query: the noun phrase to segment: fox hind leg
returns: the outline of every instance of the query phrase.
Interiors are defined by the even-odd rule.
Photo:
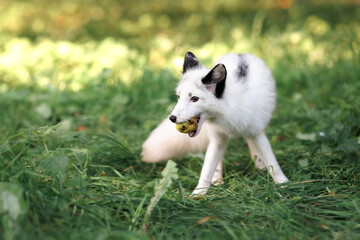
[[[270,144],[265,134],[263,132],[259,134],[250,138],[248,138],[249,146],[253,146],[253,151],[258,150],[260,158],[261,159],[268,170],[274,181],[274,182],[278,184],[287,182],[289,181],[282,171],[274,155]]]
[[[256,169],[262,170],[266,169],[266,166],[263,160],[264,158],[254,144],[250,139],[246,138],[247,143],[250,151],[251,159],[254,160],[255,160],[255,165]],[[256,156],[256,160],[255,158]]]

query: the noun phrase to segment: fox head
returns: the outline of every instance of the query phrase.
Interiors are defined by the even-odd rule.
[[[178,100],[177,104],[171,114],[169,118],[173,123],[182,123],[188,121],[197,121],[197,127],[194,132],[189,133],[189,137],[194,137],[200,132],[202,124],[208,119],[214,116],[214,112],[220,99],[222,99],[225,88],[227,73],[226,67],[222,64],[218,64],[210,70],[200,64],[200,63],[193,53],[187,52],[184,59],[183,70],[183,75],[176,89]]]

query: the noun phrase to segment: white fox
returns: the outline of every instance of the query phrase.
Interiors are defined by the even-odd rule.
[[[276,97],[275,88],[275,82],[270,71],[262,60],[250,54],[236,54],[230,53],[222,56],[211,70],[201,65],[193,53],[187,52],[184,60],[182,77],[176,89],[178,101],[169,118],[164,120],[150,135],[142,147],[142,159],[146,162],[156,162],[178,157],[187,153],[203,151],[207,149],[198,184],[192,195],[205,194],[212,183],[218,183],[222,181],[222,171],[223,159],[227,141],[231,138],[245,137],[250,150],[251,158],[256,160],[255,166],[260,169],[267,168],[275,183],[283,183],[288,182],[277,161],[264,131],[270,119],[275,106]],[[186,135],[177,131],[174,123],[180,123],[196,119],[197,128]]]

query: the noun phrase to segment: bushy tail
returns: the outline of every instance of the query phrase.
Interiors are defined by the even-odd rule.
[[[188,153],[193,153],[198,152],[205,151],[209,143],[206,123],[204,123],[198,136],[191,138],[186,134],[181,133],[177,131],[174,123],[172,123],[166,118],[162,123],[158,125],[156,129],[154,129],[146,141],[142,144],[142,160],[146,162],[157,162],[170,159],[179,157],[184,155]]]

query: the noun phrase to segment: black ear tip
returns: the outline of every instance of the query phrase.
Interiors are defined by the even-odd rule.
[[[224,64],[220,63],[218,64],[213,68],[217,68],[220,67],[226,70],[226,68]]]
[[[195,56],[192,52],[188,51],[185,55],[185,57],[195,57]]]
[[[219,71],[222,71],[225,75],[226,77],[227,71],[227,70],[224,64],[220,63],[216,65],[213,69],[215,69]]]
[[[195,68],[199,66],[200,64],[198,60],[193,53],[189,51],[185,55],[183,68],[183,72],[184,74],[187,70]]]

